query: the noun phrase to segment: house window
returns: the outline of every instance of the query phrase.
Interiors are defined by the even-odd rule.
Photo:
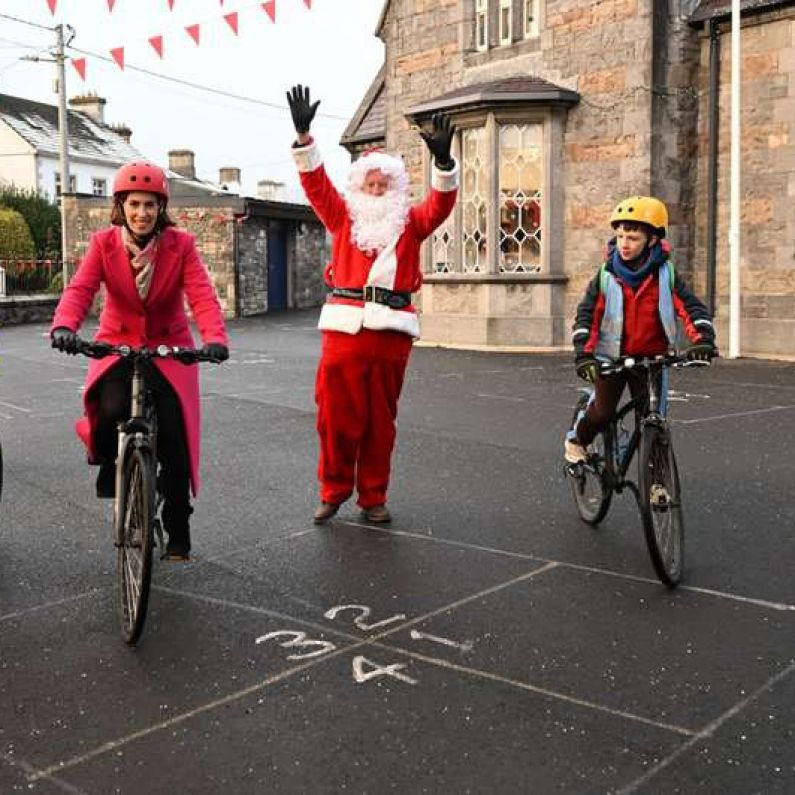
[[[54,177],[54,193],[57,198],[61,193],[61,178],[59,172],[55,172]],[[68,193],[76,193],[76,176],[70,173],[69,180]]]
[[[92,192],[94,196],[107,196],[107,183],[105,179],[96,178],[92,178]]]
[[[486,50],[488,47],[488,0],[476,0],[476,48],[479,50]]]
[[[504,45],[508,45],[512,43],[512,0],[500,0],[499,17],[500,44]]]
[[[538,0],[523,0],[523,32],[524,38],[530,38],[538,36],[538,8],[537,6]]]
[[[436,273],[449,273],[455,270],[454,260],[455,254],[454,240],[455,236],[454,212],[446,220],[443,224],[434,231],[431,244],[432,256],[432,270]]]
[[[487,268],[486,232],[487,228],[488,182],[488,161],[486,127],[478,127],[462,131],[462,184],[461,191],[462,223],[461,227],[462,267],[465,272],[485,272]]]
[[[541,270],[542,203],[543,173],[543,130],[541,124],[503,124],[499,128],[499,268],[501,272],[522,273],[537,272]]]

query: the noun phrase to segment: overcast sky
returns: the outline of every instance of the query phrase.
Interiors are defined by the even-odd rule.
[[[276,0],[276,23],[271,23],[260,2],[245,0],[174,0],[172,11],[167,0],[116,0],[112,14],[108,9],[108,0],[57,0],[56,14],[52,17],[46,0],[0,0],[0,12],[50,27],[60,22],[74,27],[73,47],[110,58],[110,49],[124,45],[127,69],[87,54],[86,81],[82,81],[70,62],[66,64],[67,97],[92,91],[107,99],[104,116],[109,123],[125,122],[133,131],[132,143],[148,158],[165,166],[169,149],[187,148],[195,151],[198,176],[216,182],[220,166],[241,167],[244,191],[255,193],[257,179],[275,179],[295,186],[294,168],[288,151],[294,136],[284,91],[298,81],[312,88],[313,98],[322,99],[314,129],[334,180],[343,181],[350,158],[336,143],[382,63],[384,45],[373,35],[384,0],[311,0],[311,11],[303,0]],[[20,55],[46,54],[55,39],[55,33],[0,18],[0,92],[53,104],[58,102],[53,90],[54,64],[20,61]],[[252,102],[220,96],[134,71],[132,66],[249,98]],[[164,56],[161,60],[147,40],[156,34],[164,37]],[[222,15],[239,11],[239,33],[236,37]],[[200,46],[195,44],[184,27],[200,23]]]

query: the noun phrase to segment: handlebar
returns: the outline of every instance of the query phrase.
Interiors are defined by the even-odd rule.
[[[677,353],[667,353],[656,356],[639,358],[631,357],[622,357],[614,362],[602,362],[600,368],[600,375],[607,375],[627,370],[641,368],[645,369],[671,367],[707,367],[711,365],[711,360],[689,359],[684,355]]]
[[[209,356],[198,349],[176,346],[160,345],[153,349],[143,347],[138,349],[128,345],[121,345],[117,346],[99,341],[91,342],[78,338],[78,347],[77,352],[90,358],[101,359],[113,354],[132,361],[136,359],[170,358],[175,359],[186,365],[201,362],[221,363],[216,358]]]

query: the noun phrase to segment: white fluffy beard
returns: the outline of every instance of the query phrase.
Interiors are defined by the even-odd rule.
[[[405,227],[409,209],[407,192],[391,189],[381,196],[368,195],[359,190],[351,192],[347,199],[348,210],[352,221],[352,238],[357,247],[365,252],[380,252],[393,240],[400,235]]]

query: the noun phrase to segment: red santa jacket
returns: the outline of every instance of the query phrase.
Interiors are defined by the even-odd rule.
[[[433,167],[431,190],[422,203],[410,209],[403,233],[377,255],[368,254],[360,249],[353,240],[351,232],[352,223],[347,204],[326,173],[316,144],[311,142],[305,146],[292,148],[303,188],[312,207],[332,236],[332,260],[327,272],[332,287],[355,288],[371,285],[401,292],[415,292],[421,287],[420,245],[449,215],[456,203],[459,168],[446,172]],[[362,328],[399,331],[419,338],[419,324],[415,308],[410,305],[402,309],[394,309],[383,304],[329,295],[321,313],[319,328],[355,334]]]

